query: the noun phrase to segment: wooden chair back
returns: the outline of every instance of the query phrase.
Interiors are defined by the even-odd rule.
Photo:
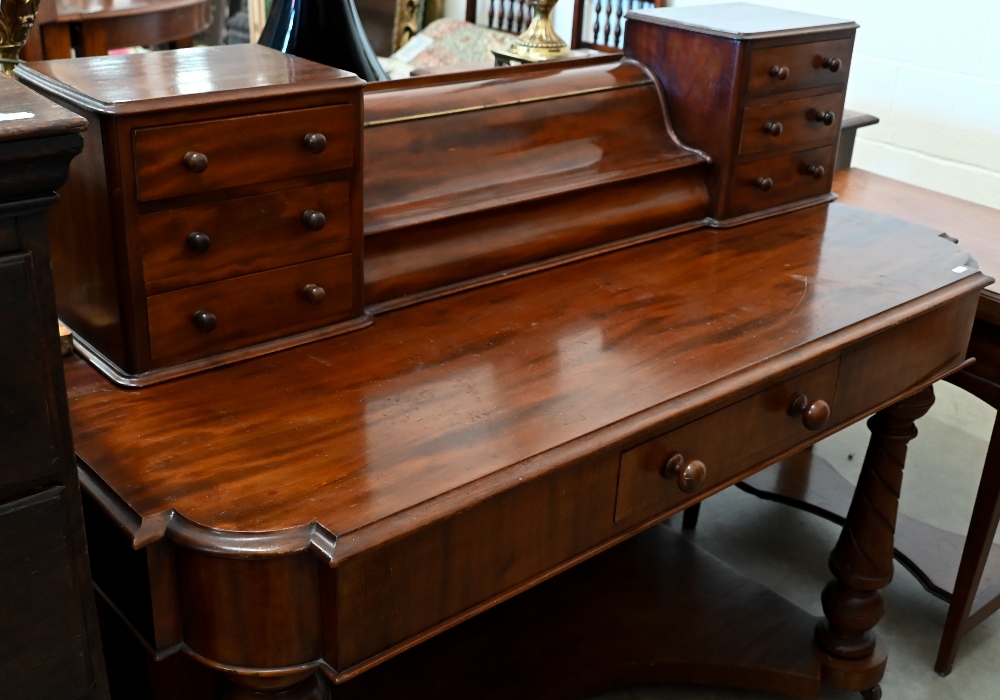
[[[669,0],[573,0],[573,28],[570,43],[571,48],[588,48],[614,51],[623,48],[625,15],[631,9],[644,9],[669,5]],[[528,0],[486,0],[485,17],[479,18],[480,0],[467,0],[466,21],[498,30],[518,34],[528,27],[532,12]]]

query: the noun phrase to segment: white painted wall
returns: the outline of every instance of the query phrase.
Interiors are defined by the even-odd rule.
[[[760,4],[851,19],[860,23],[847,96],[847,107],[879,116],[881,124],[859,131],[853,162],[858,167],[1000,209],[1000,0],[811,0],[754,0]],[[570,36],[572,2],[559,0],[554,17],[557,31],[567,42]],[[445,0],[449,16],[464,17],[466,0]],[[675,5],[715,4],[721,0],[674,0]]]

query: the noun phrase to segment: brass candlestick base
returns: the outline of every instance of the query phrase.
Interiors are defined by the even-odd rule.
[[[550,19],[550,14],[557,0],[532,0],[530,4],[533,11],[532,19],[527,29],[515,39],[510,48],[503,53],[520,58],[526,62],[532,62],[562,57],[569,53],[569,47],[555,32]]]
[[[39,0],[0,0],[0,65],[6,74],[13,77],[13,69],[20,61],[18,55],[26,42],[31,28],[34,23]]]

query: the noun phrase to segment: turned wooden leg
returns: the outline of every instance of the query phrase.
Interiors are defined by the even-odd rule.
[[[319,673],[307,671],[293,676],[268,677],[238,676],[234,674],[225,674],[230,683],[225,696],[226,700],[330,700],[329,684]]]
[[[823,591],[822,602],[826,618],[817,625],[816,640],[819,646],[833,657],[846,660],[859,660],[871,657],[877,646],[873,629],[883,615],[883,602],[879,591],[892,580],[894,533],[907,444],[918,434],[913,422],[929,410],[934,400],[933,387],[927,387],[914,395],[877,413],[867,422],[872,434],[859,479],[843,530],[829,560],[829,565],[834,578]],[[863,693],[866,699],[879,697],[881,692],[876,685]]]

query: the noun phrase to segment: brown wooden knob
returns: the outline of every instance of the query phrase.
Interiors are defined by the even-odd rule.
[[[770,122],[770,121],[765,124],[763,129],[765,133],[775,137],[780,136],[783,130],[783,125],[779,122]]]
[[[703,484],[707,475],[707,469],[705,464],[699,460],[686,460],[681,453],[673,453],[666,460],[661,470],[663,477],[668,479],[676,477],[678,488],[685,493],[695,493]]]
[[[821,63],[822,67],[829,70],[834,73],[839,71],[842,65],[841,59],[837,58],[824,58]]]
[[[301,220],[306,227],[313,231],[318,231],[324,228],[326,221],[325,215],[321,212],[313,210],[305,210],[302,215]]]
[[[787,67],[775,65],[770,68],[769,75],[773,78],[780,80],[786,80],[789,76],[790,72]]]
[[[773,180],[768,177],[759,177],[754,181],[754,185],[763,192],[767,192],[771,190],[773,186]]]
[[[835,114],[831,111],[818,111],[814,117],[815,121],[820,122],[828,126],[833,124],[836,118]]]
[[[205,310],[199,310],[193,315],[192,319],[196,327],[202,332],[207,333],[213,331],[217,325],[217,318],[215,314]]]
[[[309,133],[304,136],[303,141],[306,148],[311,152],[315,154],[319,154],[323,152],[327,145],[327,138],[321,133]]]
[[[806,174],[813,176],[816,179],[822,179],[825,174],[825,170],[824,166],[820,165],[811,165],[806,168]]]
[[[202,254],[208,251],[211,245],[211,238],[206,234],[198,231],[189,233],[186,239],[189,249],[198,254]]]
[[[209,164],[207,156],[201,152],[189,151],[184,155],[183,160],[184,165],[193,173],[201,173],[205,171]]]
[[[320,286],[313,284],[307,284],[302,290],[303,294],[308,301],[314,304],[319,304],[325,300],[326,296],[325,290]]]
[[[826,423],[830,416],[831,410],[829,404],[825,401],[821,399],[812,401],[805,395],[798,395],[792,400],[788,410],[789,415],[794,417],[801,416],[804,427],[809,430],[814,431],[818,430]]]

